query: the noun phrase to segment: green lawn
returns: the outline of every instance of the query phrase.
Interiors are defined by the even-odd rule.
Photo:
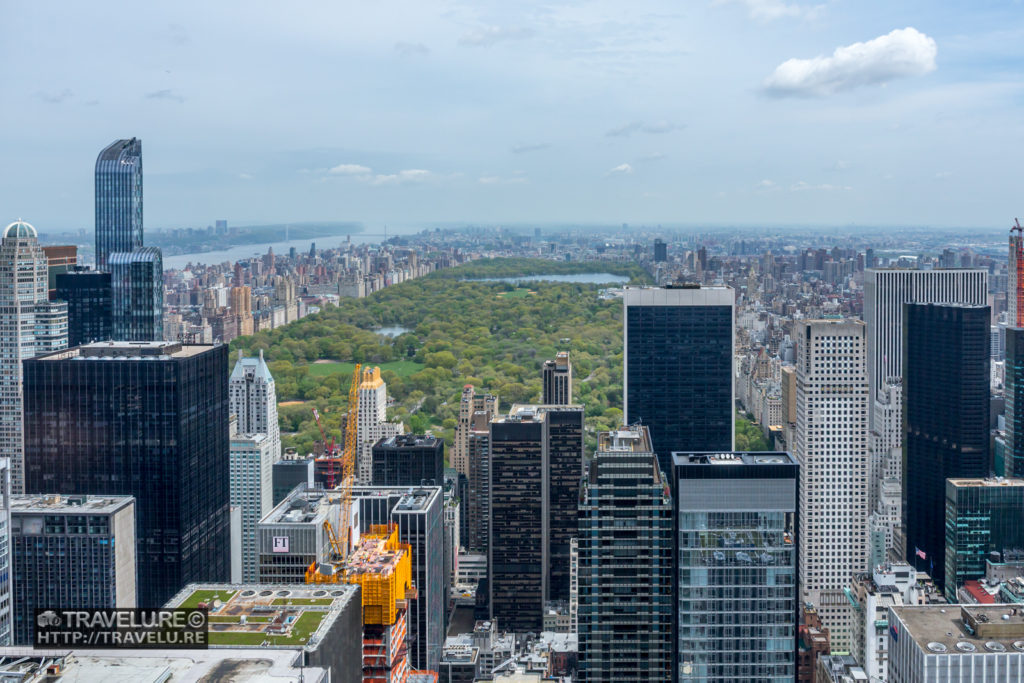
[[[499,294],[498,296],[502,298],[523,298],[536,293],[536,292],[526,288],[519,288]]]
[[[211,602],[216,597],[225,603],[233,597],[236,591],[197,590],[182,603],[181,608],[196,608],[200,602]]]
[[[209,634],[209,644],[214,645],[259,645],[264,641],[268,641],[272,645],[304,645],[311,634],[316,631],[324,617],[328,613],[320,611],[316,612],[308,611],[300,615],[297,621],[292,628],[291,635],[287,637],[270,635],[263,633],[230,632],[219,632],[211,630]]]
[[[272,605],[276,606],[299,605],[331,605],[335,599],[331,598],[277,598],[272,601]]]
[[[350,376],[354,370],[355,364],[350,362],[337,362],[333,361],[329,363],[316,363],[307,365],[311,377],[324,377],[336,374]],[[400,377],[405,377],[425,368],[423,364],[412,361],[402,360],[376,364],[366,364],[370,366],[379,365],[382,371],[390,370]]]

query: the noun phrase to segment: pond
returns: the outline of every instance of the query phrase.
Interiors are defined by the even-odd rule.
[[[548,275],[523,276],[499,278],[488,278],[468,279],[464,281],[494,282],[502,282],[514,284],[543,281],[594,284],[624,284],[629,282],[629,277],[604,273],[582,273],[578,274]]]
[[[411,329],[399,326],[388,326],[379,328],[373,331],[377,334],[393,338],[405,333],[414,331]]]

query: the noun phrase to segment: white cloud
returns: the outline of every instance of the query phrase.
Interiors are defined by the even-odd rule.
[[[624,163],[612,168],[609,172],[609,174],[629,174],[633,173],[633,168],[629,163]]]
[[[329,169],[329,173],[336,175],[346,175],[350,176],[357,175],[368,175],[372,173],[372,169],[363,165],[355,164],[341,164]]]
[[[934,39],[909,26],[874,39],[836,48],[831,56],[819,56],[809,59],[790,59],[778,66],[765,82],[765,89],[768,94],[776,96],[822,96],[862,86],[883,83],[898,78],[924,75],[934,70],[937,47]]]
[[[756,184],[756,188],[764,190],[774,189],[776,187],[776,183],[769,179],[763,179]]]
[[[394,47],[395,51],[402,57],[424,57],[430,54],[430,49],[424,43],[397,42]]]
[[[525,27],[503,26],[483,26],[471,30],[462,36],[459,41],[463,46],[480,46],[484,47],[493,45],[499,42],[513,40],[521,40],[533,36],[533,30]]]
[[[252,175],[248,173],[241,173],[237,176],[241,179],[245,180],[249,180],[254,179]]]
[[[428,170],[420,169],[409,169],[402,170],[394,174],[379,174],[374,177],[372,183],[375,185],[388,185],[414,183],[421,182],[430,178],[432,174]]]
[[[796,18],[815,14],[822,9],[822,5],[808,6],[787,3],[780,0],[715,0],[714,5],[735,4],[743,5],[748,11],[750,17],[762,21],[769,21],[789,17]]]
[[[842,186],[827,184],[812,185],[804,181],[799,181],[790,187],[790,190],[795,192],[810,191],[823,191],[827,192],[836,191],[848,191],[853,189],[849,186]]]
[[[662,120],[651,123],[645,123],[641,121],[630,122],[616,127],[609,130],[605,133],[606,137],[628,137],[635,132],[642,132],[650,134],[664,134],[685,128],[685,124],[678,124]]]

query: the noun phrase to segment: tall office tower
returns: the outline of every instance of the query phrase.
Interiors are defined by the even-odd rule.
[[[654,240],[653,262],[667,262],[667,244],[659,238]]]
[[[886,473],[896,469],[892,464],[902,462],[902,365],[903,305],[910,303],[928,303],[986,305],[988,293],[988,272],[984,269],[946,269],[924,270],[895,268],[866,269],[864,283],[864,318],[868,333],[868,355],[869,423],[871,443],[870,483],[873,488],[872,500],[877,500],[877,489]]]
[[[1005,373],[1004,377],[1006,441],[1005,474],[1011,477],[1024,477],[1024,328],[1008,327],[1006,331],[1006,356],[1004,369]]]
[[[112,328],[114,339],[121,341],[161,341],[163,336],[163,301],[164,297],[162,255],[159,249],[154,247],[143,247],[131,252],[111,252],[107,258],[107,268],[111,271],[112,302]]]
[[[577,572],[579,588],[577,614],[579,681],[662,681],[670,679],[672,655],[672,503],[667,482],[663,479],[646,427],[599,433],[597,450],[589,465],[580,495]]]
[[[282,458],[274,463],[272,469],[273,506],[277,506],[281,502],[298,486],[301,485],[312,488],[314,484],[314,458],[286,453]]]
[[[555,600],[567,601],[569,596],[569,555],[571,539],[576,535],[578,495],[583,461],[583,411],[581,406],[554,406],[514,405],[507,416],[490,423],[490,509],[488,536],[489,598],[492,618],[498,618],[509,630],[541,632],[545,602]]]
[[[557,352],[555,360],[548,360],[543,363],[542,372],[543,387],[542,396],[542,403],[546,405],[567,405],[572,403],[572,365],[567,351]]]
[[[405,434],[379,440],[372,448],[372,486],[419,486],[423,485],[444,486],[444,442],[436,437],[420,435]]]
[[[474,552],[486,554],[489,544],[489,527],[491,506],[490,481],[490,425],[493,415],[486,411],[478,411],[474,415],[467,430],[467,452],[469,467],[464,518],[465,538],[462,544]]]
[[[231,288],[231,309],[237,320],[239,336],[250,335],[254,333],[254,319],[252,313],[252,295],[250,286],[237,286]]]
[[[109,255],[114,252],[131,252],[143,246],[143,183],[141,141],[137,138],[117,140],[101,151],[97,159],[95,170],[95,245],[97,269],[107,270]]]
[[[1008,265],[1007,272],[1008,276],[1007,297],[1007,327],[1019,327],[1024,325],[1024,233],[1017,222],[1009,234]]]
[[[673,453],[676,483],[677,623],[676,669],[679,681],[725,682],[736,681],[793,681],[796,675],[796,641],[799,610],[797,536],[806,515],[798,497],[802,487],[800,467],[788,453],[712,453]]]
[[[136,500],[136,533],[139,606],[159,606],[189,581],[227,581],[230,571],[230,472],[228,404],[228,346],[183,345],[177,342],[106,342],[86,345],[25,361],[25,416],[26,490],[31,493],[59,492],[74,495],[133,495]]]
[[[484,394],[477,394],[473,385],[466,384],[464,388],[460,401],[459,415],[454,438],[451,462],[453,467],[461,474],[469,478],[468,437],[471,422],[475,414],[482,411],[488,414],[487,422],[498,414],[498,395]]]
[[[39,245],[35,229],[27,223],[17,221],[7,226],[0,241],[0,457],[10,458],[12,492],[24,492],[23,425],[23,360],[47,351],[58,350],[66,346],[67,328],[66,303],[48,301],[47,259]]]
[[[851,620],[850,605],[844,592],[854,574],[866,571],[868,562],[867,533],[868,507],[867,476],[867,414],[868,394],[865,368],[866,354],[865,323],[836,320],[809,320],[797,324],[797,423],[794,455],[800,464],[800,511],[799,544],[801,600],[815,605],[830,635],[834,650],[847,651],[851,640]]]
[[[856,601],[852,655],[863,666],[868,682],[886,681],[888,674],[888,654],[890,637],[887,623],[889,607],[920,604],[924,597],[924,590],[918,584],[916,571],[909,565],[901,563],[883,563],[872,567],[869,573],[860,574],[853,578],[850,589],[850,599]]]
[[[373,446],[381,439],[386,439],[403,433],[404,429],[402,423],[387,423],[387,392],[386,383],[381,379],[380,367],[367,368],[363,371],[358,390],[357,443],[357,482],[361,485],[369,485],[372,481],[373,460],[372,453]]]
[[[48,295],[51,300],[56,299],[56,279],[57,275],[65,273],[77,267],[77,246],[71,245],[62,245],[58,246],[42,246],[48,265],[48,284],[49,290]]]
[[[0,457],[0,646],[9,646],[13,644],[12,619],[12,582],[10,544],[11,486],[10,458]]]
[[[275,461],[281,456],[280,433],[275,381],[264,359],[262,349],[257,358],[244,358],[241,349],[229,380],[229,412],[238,419],[238,432],[244,434],[266,434],[271,441]]]
[[[674,285],[665,287],[626,287],[624,291],[624,358],[623,367],[625,423],[647,425],[663,472],[671,472],[671,454],[673,450],[712,451],[732,451],[734,441],[734,387],[733,368],[735,293],[731,288],[690,285]]]
[[[917,568],[929,572],[938,587],[945,589],[945,503],[947,478],[983,478],[989,474],[990,360],[988,344],[989,308],[985,306],[906,304],[903,319],[903,356],[904,490],[907,560]]]
[[[273,465],[279,454],[270,436],[266,434],[236,434],[230,440],[230,491],[231,505],[241,509],[241,532],[242,576],[244,582],[254,582],[258,580],[258,552],[256,532],[258,522],[273,509]]]
[[[110,273],[102,272],[82,267],[75,267],[67,272],[56,275],[56,299],[67,302],[68,332],[68,346],[75,346],[96,341],[104,341],[112,339],[112,293]]]
[[[352,520],[358,522],[360,531],[368,531],[372,525],[392,523],[397,524],[400,543],[408,544],[412,550],[412,579],[417,591],[417,597],[409,601],[409,642],[410,664],[414,669],[437,671],[445,638],[447,623],[449,583],[444,571],[444,541],[443,496],[442,487],[354,487],[353,498],[358,513]]]
[[[97,497],[44,494],[13,496],[11,502],[11,564],[16,599],[13,611],[14,645],[31,646],[36,623],[34,610],[58,608],[136,608],[135,517],[135,500],[130,496],[113,496]]]
[[[960,602],[957,591],[963,587],[966,581],[986,578],[986,564],[994,551],[1004,558],[1006,551],[1024,549],[1024,479],[999,477],[992,479],[974,479],[952,478],[946,480],[945,513],[945,531],[946,545],[944,559],[946,578],[945,596],[952,603]]]

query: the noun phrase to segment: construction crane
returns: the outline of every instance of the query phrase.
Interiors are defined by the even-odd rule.
[[[1015,217],[1015,224],[1010,229],[1012,241],[1012,233],[1017,232],[1017,238],[1015,244],[1016,272],[1016,288],[1015,295],[1016,307],[1014,312],[1016,316],[1015,324],[1019,326],[1024,324],[1024,228]]]

